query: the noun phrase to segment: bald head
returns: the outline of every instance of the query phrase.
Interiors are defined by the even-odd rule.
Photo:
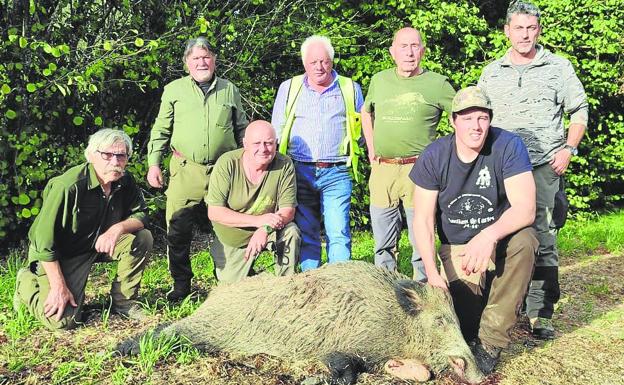
[[[243,140],[244,156],[245,161],[251,162],[260,168],[266,169],[275,156],[277,147],[276,142],[276,134],[274,128],[269,122],[262,120],[258,120],[249,124],[246,129],[245,135]]]
[[[247,127],[245,133],[244,140],[248,140],[250,138],[257,136],[270,136],[273,140],[277,137],[274,129],[272,125],[267,121],[261,120],[257,120],[250,123]]]
[[[397,66],[397,75],[404,77],[410,77],[419,75],[422,71],[420,67],[420,62],[424,54],[425,48],[421,38],[420,32],[413,28],[407,27],[399,30],[395,33],[390,51],[391,55]]]

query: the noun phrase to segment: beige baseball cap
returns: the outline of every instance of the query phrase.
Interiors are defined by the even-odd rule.
[[[483,91],[479,87],[475,86],[469,86],[458,91],[453,99],[452,104],[452,112],[456,113],[465,110],[469,108],[483,108],[492,111],[490,100]]]

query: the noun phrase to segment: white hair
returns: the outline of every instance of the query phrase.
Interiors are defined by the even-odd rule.
[[[89,138],[88,144],[84,152],[85,157],[89,162],[89,156],[99,150],[105,149],[116,143],[120,142],[125,144],[126,151],[129,158],[132,154],[132,143],[130,138],[124,131],[106,128],[98,131],[91,135]]]
[[[317,43],[321,43],[324,47],[331,61],[333,61],[334,57],[334,49],[329,38],[325,36],[317,35],[313,35],[305,39],[301,46],[301,57],[303,62],[305,63],[305,59],[307,52],[308,48],[313,44]]]

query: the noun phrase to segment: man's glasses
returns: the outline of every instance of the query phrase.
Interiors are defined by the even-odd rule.
[[[124,162],[128,160],[128,154],[126,153],[119,153],[105,152],[97,150],[96,150],[101,156],[103,160],[109,161],[110,160],[114,157],[120,162]]]

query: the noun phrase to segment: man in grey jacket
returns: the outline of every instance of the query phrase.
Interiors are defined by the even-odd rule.
[[[504,30],[511,44],[507,53],[484,68],[478,84],[488,95],[492,102],[493,116],[492,125],[506,129],[519,135],[527,146],[532,165],[537,191],[537,211],[534,226],[540,244],[536,255],[534,272],[526,302],[526,309],[534,336],[543,339],[550,339],[554,337],[552,318],[555,303],[559,300],[557,231],[552,219],[555,197],[572,156],[577,156],[577,148],[586,130],[588,118],[588,106],[584,89],[571,64],[567,59],[552,53],[537,43],[541,30],[539,9],[531,3],[520,0],[510,3]],[[570,122],[566,135],[564,124],[564,114],[569,114]]]

